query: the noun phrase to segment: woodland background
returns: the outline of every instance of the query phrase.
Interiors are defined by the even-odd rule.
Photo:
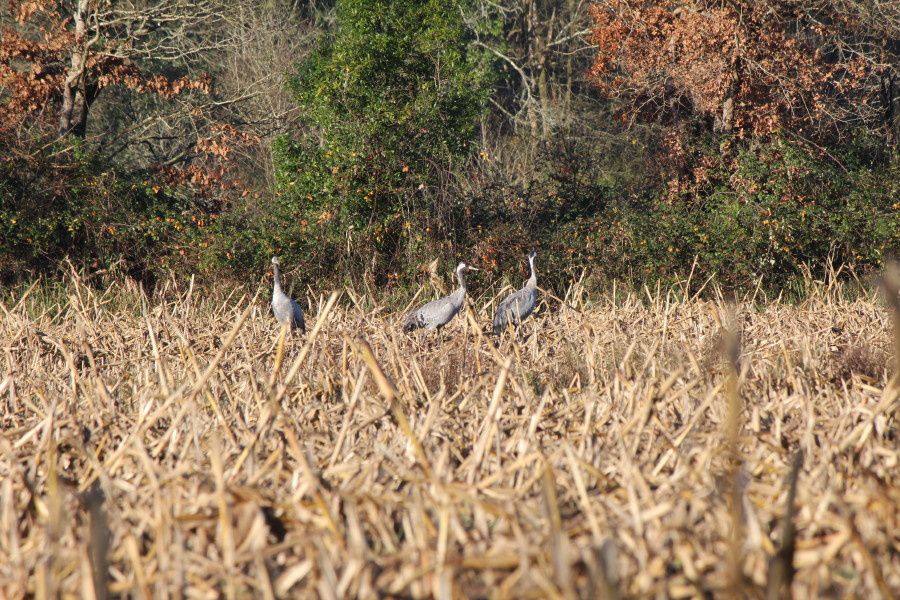
[[[668,280],[689,275],[698,286],[710,278],[727,288],[767,287],[801,294],[804,277],[846,266],[858,273],[879,268],[900,246],[900,3],[859,0],[725,1],[560,0],[0,0],[0,279],[8,283],[74,266],[89,275],[135,277],[147,287],[172,272],[238,282],[262,273],[274,253],[312,285],[355,283],[402,291],[426,275],[432,259],[465,260],[484,268],[484,278],[521,271],[525,252],[538,247],[545,284],[552,286],[587,272],[587,282]]]

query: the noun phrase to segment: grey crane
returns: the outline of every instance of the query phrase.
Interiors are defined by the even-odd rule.
[[[301,332],[305,332],[305,323],[302,309],[299,304],[284,293],[282,289],[280,275],[280,263],[277,257],[273,257],[271,261],[274,273],[274,284],[272,302],[273,311],[277,321],[283,326],[288,326],[291,330],[299,328]]]
[[[410,332],[416,329],[423,328],[430,330],[439,329],[449,322],[459,311],[463,304],[466,292],[465,271],[478,269],[460,261],[455,271],[460,285],[455,291],[448,295],[423,305],[409,314],[403,326],[404,332]]]
[[[537,253],[533,251],[528,256],[531,275],[523,288],[507,296],[499,305],[493,319],[493,334],[498,335],[509,325],[517,326],[531,315],[537,303],[538,294],[536,273],[534,263]]]

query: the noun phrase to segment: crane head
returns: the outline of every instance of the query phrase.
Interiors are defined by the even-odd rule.
[[[467,264],[464,262],[460,262],[456,268],[456,272],[459,272],[473,270],[477,271],[478,269],[472,266]]]
[[[271,264],[274,266],[279,266],[280,264],[279,259],[275,256],[273,256],[271,260]]]

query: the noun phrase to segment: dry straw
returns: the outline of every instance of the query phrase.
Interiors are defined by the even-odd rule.
[[[395,313],[356,292],[310,299],[308,314],[317,318],[309,336],[278,331],[262,297],[233,294],[217,301],[170,284],[150,301],[125,284],[97,292],[73,275],[57,301],[39,284],[0,305],[0,598],[217,597],[432,598],[831,597],[887,598],[900,593],[900,498],[897,421],[900,314],[896,276],[885,277],[886,303],[873,292],[850,299],[838,282],[813,283],[803,304],[704,301],[679,289],[622,293],[589,300],[580,283],[547,301],[519,333],[496,346],[482,332],[493,304],[469,308],[441,333],[403,336]]]

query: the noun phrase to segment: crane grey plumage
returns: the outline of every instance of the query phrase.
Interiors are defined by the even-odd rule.
[[[409,314],[403,326],[404,332],[408,332],[421,328],[430,330],[439,329],[449,322],[459,311],[464,302],[466,291],[465,270],[478,270],[460,261],[455,271],[460,285],[455,291],[448,295],[423,305]]]
[[[282,289],[280,275],[280,263],[277,257],[272,257],[272,262],[274,274],[274,284],[272,302],[273,311],[277,321],[283,326],[288,326],[291,330],[298,329],[305,333],[305,323],[302,309],[299,304],[284,293]]]
[[[537,303],[538,294],[536,273],[534,262],[537,252],[533,252],[528,256],[531,273],[530,277],[523,288],[507,296],[499,305],[493,320],[493,331],[495,335],[500,334],[509,325],[517,326],[531,315]]]

